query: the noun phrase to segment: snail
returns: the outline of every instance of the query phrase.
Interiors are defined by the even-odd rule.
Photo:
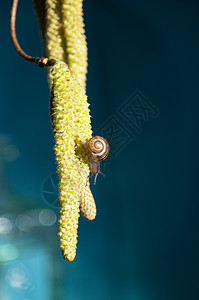
[[[109,145],[106,139],[102,137],[98,136],[94,136],[88,141],[86,141],[84,137],[80,134],[79,136],[86,150],[89,160],[89,165],[92,176],[95,175],[94,184],[95,186],[98,174],[102,174],[103,176],[105,175],[101,172],[100,171],[100,162],[106,158],[108,156],[109,152]]]

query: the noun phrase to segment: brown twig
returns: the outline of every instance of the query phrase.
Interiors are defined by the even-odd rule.
[[[26,60],[32,63],[38,64],[40,68],[41,67],[42,68],[55,65],[56,60],[54,59],[48,59],[47,61],[42,58],[41,58],[30,56],[23,51],[20,46],[17,39],[16,32],[16,17],[18,4],[18,0],[13,0],[11,9],[10,18],[10,32],[13,44],[15,48],[19,55],[23,57]]]

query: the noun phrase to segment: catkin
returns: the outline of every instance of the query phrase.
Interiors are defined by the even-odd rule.
[[[76,254],[77,235],[79,212],[80,208],[84,217],[89,220],[95,219],[96,213],[96,208],[94,199],[90,190],[88,178],[90,172],[88,162],[88,158],[83,145],[79,136],[80,133],[85,139],[89,139],[92,133],[90,122],[90,116],[88,107],[87,98],[83,89],[75,78],[71,74],[66,64],[62,62],[57,62],[53,67],[51,72],[52,76],[52,87],[50,105],[50,113],[53,131],[54,131],[55,143],[54,149],[56,155],[57,169],[59,180],[59,231],[60,245],[63,255],[66,260],[72,261]]]
[[[74,138],[75,134],[75,120],[74,109],[75,105],[72,88],[72,80],[70,72],[66,64],[61,62],[57,62],[52,69],[53,87],[52,85],[50,112],[55,139],[55,144],[54,148],[56,156],[57,168],[59,180],[59,232],[60,246],[65,259],[71,261],[75,258],[76,253],[77,235],[79,212],[79,195],[78,176],[78,172],[75,166],[76,157],[75,154],[75,142]]]
[[[63,29],[66,44],[67,54],[67,62],[72,75],[74,75],[78,80],[81,85],[86,89],[86,85],[87,63],[87,46],[84,26],[83,13],[83,5],[82,0],[62,0]]]
[[[53,66],[52,71],[48,73],[49,82],[51,89],[50,111],[52,126],[54,132],[55,144],[54,148],[56,157],[58,177],[59,177],[59,204],[60,208],[59,213],[59,232],[60,246],[65,259],[71,261],[75,258],[76,251],[79,210],[85,218],[92,221],[96,215],[96,207],[94,199],[90,189],[89,178],[90,171],[88,157],[79,135],[82,135],[87,142],[92,136],[89,105],[87,101],[86,90],[87,58],[87,46],[83,19],[82,0],[45,0],[45,9],[39,0],[34,0],[42,34],[45,55],[49,58],[57,59],[57,63]]]

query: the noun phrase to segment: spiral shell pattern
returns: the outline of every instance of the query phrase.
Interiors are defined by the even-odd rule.
[[[98,136],[95,136],[91,138],[88,143],[88,148],[90,152],[92,155],[92,157],[95,162],[99,162],[103,160],[108,156],[109,150],[109,145],[107,141],[107,140],[102,137]]]

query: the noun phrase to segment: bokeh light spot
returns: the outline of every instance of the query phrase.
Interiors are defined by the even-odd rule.
[[[42,225],[47,226],[51,226],[56,222],[57,218],[57,217],[53,210],[48,209],[45,209],[41,210],[41,211],[39,215],[39,220]]]

